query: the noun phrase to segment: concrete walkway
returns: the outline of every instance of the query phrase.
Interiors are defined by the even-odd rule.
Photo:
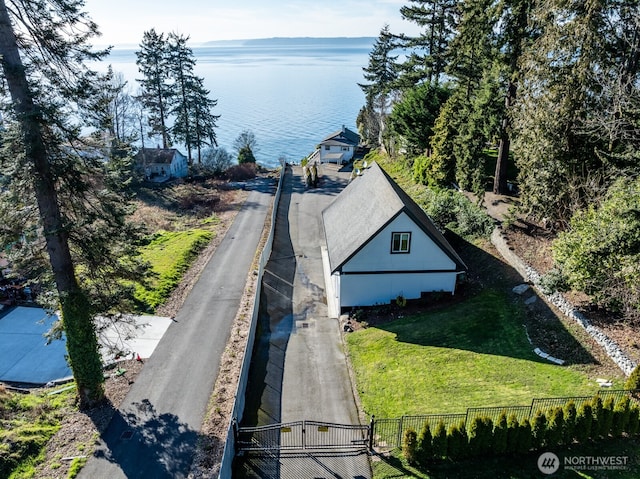
[[[246,283],[246,279],[257,249],[268,210],[273,198],[275,183],[271,180],[264,180],[252,191],[179,312],[148,361],[102,437],[96,451],[78,477],[86,479],[185,478],[188,474],[209,398],[219,370],[220,362]]]
[[[260,425],[303,420],[312,420],[342,424],[359,424],[358,412],[353,395],[338,319],[329,317],[326,303],[322,256],[324,240],[321,212],[348,183],[350,171],[339,171],[335,165],[323,165],[321,185],[315,189],[305,188],[300,168],[295,167],[285,178],[276,223],[273,251],[265,270],[259,341],[253,357],[243,425]],[[234,477],[257,478],[287,478],[318,477],[369,478],[371,473],[366,453],[358,451],[346,452],[326,451],[320,455],[308,453],[281,454],[249,458],[236,472]]]

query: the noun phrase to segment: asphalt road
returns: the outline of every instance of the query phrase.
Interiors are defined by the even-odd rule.
[[[323,165],[321,185],[313,190],[305,187],[300,167],[296,167],[285,176],[276,222],[273,251],[264,273],[258,343],[254,351],[242,425],[264,425],[304,420],[311,420],[341,424],[359,424],[358,412],[353,394],[338,320],[329,318],[326,301],[321,249],[325,243],[321,213],[348,183],[350,171],[339,171],[335,165]],[[238,465],[234,477],[291,479],[336,477],[364,479],[372,476],[366,452],[325,451],[321,454],[306,452],[299,454],[265,454],[251,455]]]
[[[267,213],[273,198],[275,183],[270,180],[260,180],[255,186],[176,317],[151,356],[103,435],[94,455],[77,476],[82,479],[183,478],[187,477],[208,402],[219,370],[220,360],[230,334],[230,328],[237,312],[246,283],[246,279],[257,249]]]

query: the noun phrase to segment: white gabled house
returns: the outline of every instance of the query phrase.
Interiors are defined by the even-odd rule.
[[[340,314],[342,308],[388,304],[399,296],[409,299],[419,299],[423,293],[440,291],[454,293],[459,275],[467,270],[466,265],[426,214],[377,164],[373,163],[362,175],[355,178],[322,213],[326,242],[328,265],[325,270],[328,293],[334,296],[327,301],[338,310],[329,313]]]
[[[144,175],[145,179],[154,182],[162,182],[177,178],[182,178],[188,176],[188,164],[186,156],[181,153],[176,149],[154,148],[141,148],[136,156],[136,168]]]
[[[319,143],[318,148],[314,154],[314,158],[319,158],[320,163],[328,163],[345,164],[352,160],[360,141],[360,136],[356,133],[350,130],[343,125],[342,129],[330,134]]]

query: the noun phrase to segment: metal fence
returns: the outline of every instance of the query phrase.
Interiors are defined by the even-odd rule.
[[[514,414],[520,423],[525,419],[531,420],[538,411],[546,412],[557,407],[565,407],[569,402],[573,402],[578,410],[585,403],[590,402],[597,396],[605,403],[611,398],[616,404],[627,396],[640,407],[638,399],[640,391],[616,390],[602,390],[591,396],[584,396],[549,398],[534,398],[529,406],[480,407],[468,408],[465,413],[455,414],[439,414],[412,416],[404,416],[400,418],[388,418],[380,419],[373,417],[371,422],[370,441],[370,446],[381,449],[392,449],[401,447],[404,431],[410,428],[419,433],[427,422],[432,431],[442,422],[447,432],[452,425],[458,426],[462,424],[466,427],[477,417],[489,417],[495,424],[504,412],[508,419]]]

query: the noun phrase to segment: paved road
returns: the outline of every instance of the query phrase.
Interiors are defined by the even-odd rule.
[[[230,334],[230,327],[236,314],[246,283],[247,274],[254,258],[268,210],[273,198],[275,183],[265,180],[257,183],[184,304],[140,374],[102,437],[95,454],[81,471],[80,479],[105,479],[134,478],[155,479],[187,477],[208,401],[219,369],[220,359]]]
[[[321,248],[325,244],[321,212],[347,184],[351,172],[339,170],[333,165],[324,165],[321,187],[314,189],[305,188],[299,167],[285,177],[276,223],[273,252],[265,269],[259,341],[253,358],[243,424],[262,425],[303,420],[312,420],[342,424],[355,424],[359,422],[357,409],[353,395],[338,320],[329,318],[326,303]],[[364,479],[372,476],[365,452],[326,452],[320,455],[307,453],[253,456],[238,468],[234,477],[290,479],[335,477]]]

